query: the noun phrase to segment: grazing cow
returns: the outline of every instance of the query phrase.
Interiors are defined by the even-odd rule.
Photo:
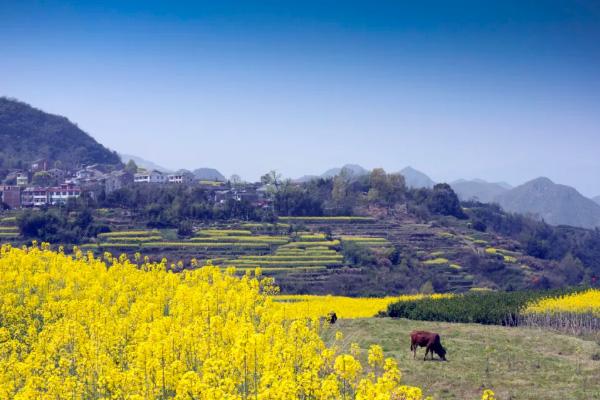
[[[433,354],[434,352],[439,356],[441,360],[446,361],[446,351],[442,345],[441,346],[440,336],[439,334],[425,331],[414,331],[410,333],[411,341],[411,350],[414,354],[414,358],[416,358],[417,347],[426,347],[426,351],[424,359],[425,361],[429,352],[431,352],[431,358],[433,361]]]

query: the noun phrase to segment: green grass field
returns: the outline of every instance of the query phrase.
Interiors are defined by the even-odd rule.
[[[380,343],[387,355],[397,358],[402,372],[402,380],[406,384],[422,387],[425,394],[431,395],[436,399],[479,399],[483,388],[490,388],[495,391],[498,399],[564,400],[571,399],[600,399],[600,342],[534,329],[516,328],[470,324],[456,324],[401,320],[385,318],[366,319],[341,320],[324,334],[326,339],[331,342],[336,329],[344,333],[343,345],[348,348],[352,342],[358,343],[365,353],[371,343]],[[415,360],[410,349],[409,333],[413,330],[426,330],[441,333],[442,341],[448,352],[447,357],[449,362],[423,361],[424,349],[420,349]]]

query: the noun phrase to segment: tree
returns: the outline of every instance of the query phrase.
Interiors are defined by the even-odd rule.
[[[53,179],[51,175],[47,172],[45,171],[39,171],[34,174],[32,178],[32,184],[40,186],[49,186],[53,183]]]
[[[370,188],[368,194],[368,199],[388,206],[392,206],[403,199],[406,191],[405,181],[403,176],[400,174],[388,174],[381,168],[374,168],[370,175],[369,180]]]
[[[133,174],[137,173],[138,169],[138,167],[134,160],[130,159],[127,163],[124,169],[125,169],[126,172]]]
[[[282,175],[276,171],[272,170],[265,174],[266,175],[261,176],[261,183],[264,185],[271,185],[278,189],[280,184],[281,184],[282,179]]]
[[[233,174],[229,179],[230,183],[234,186],[237,186],[241,184],[242,182],[242,180],[240,176],[236,174]]]
[[[453,216],[460,219],[466,218],[466,216],[462,209],[460,202],[456,194],[450,186],[445,183],[435,185],[427,201],[428,208],[432,213],[449,216]]]

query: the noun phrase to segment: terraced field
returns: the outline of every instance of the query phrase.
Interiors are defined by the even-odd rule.
[[[376,219],[372,218],[314,217],[285,218],[280,220],[293,225],[297,223],[312,231],[329,230],[334,238],[338,238],[343,246],[349,243],[376,248],[397,248],[406,253],[414,253],[419,260],[422,273],[436,276],[447,281],[448,290],[454,292],[462,292],[487,286],[492,282],[478,279],[477,274],[470,262],[470,257],[476,255],[485,259],[498,261],[499,274],[524,277],[525,280],[533,277],[537,266],[535,260],[525,256],[517,250],[518,245],[514,242],[484,233],[474,233],[468,226],[447,228],[423,224],[405,215],[400,215],[396,218]]]
[[[473,262],[473,257],[494,263],[498,280],[534,280],[538,271],[544,268],[544,263],[521,254],[517,243],[492,235],[473,231],[465,222],[464,226],[454,223],[447,227],[420,223],[406,213],[379,218],[349,216],[327,217],[283,217],[273,223],[233,221],[208,224],[195,222],[193,237],[179,237],[175,229],[147,229],[126,210],[97,209],[95,217],[99,223],[109,226],[112,232],[100,234],[94,241],[79,246],[100,254],[107,251],[115,254],[126,253],[131,256],[138,252],[154,261],[166,258],[172,263],[188,265],[191,259],[222,266],[235,265],[241,272],[258,267],[266,274],[274,276],[278,284],[292,293],[353,293],[364,295],[381,295],[386,292],[361,292],[360,286],[378,272],[360,267],[354,258],[345,259],[343,254],[350,246],[367,247],[380,257],[386,257],[395,251],[411,259],[410,276],[435,278],[446,282],[443,291],[462,292],[483,287],[494,287],[494,282],[484,278]],[[0,222],[0,241],[22,244],[14,217],[4,217]],[[386,290],[395,290],[391,284]],[[374,289],[380,284],[371,283]]]
[[[6,242],[11,241],[19,237],[19,230],[16,224],[16,217],[8,216],[0,218],[0,242]]]

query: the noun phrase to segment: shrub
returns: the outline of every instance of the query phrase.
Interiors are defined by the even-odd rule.
[[[477,292],[460,295],[449,298],[432,299],[426,298],[418,300],[392,303],[388,307],[388,316],[396,318],[406,318],[414,320],[439,321],[449,322],[506,325],[517,325],[524,310],[529,303],[538,299],[552,296],[570,291],[568,290],[541,291],[493,292]],[[570,288],[571,292],[576,291]]]

